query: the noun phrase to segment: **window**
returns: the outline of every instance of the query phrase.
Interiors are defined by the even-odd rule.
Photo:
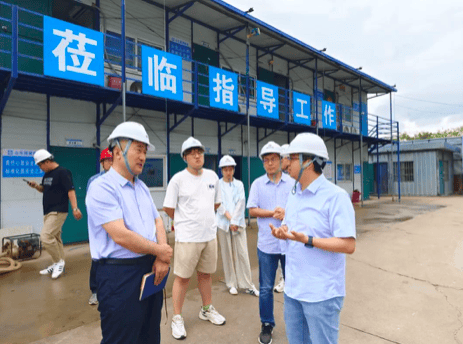
[[[138,39],[137,42],[137,64],[136,64],[141,70],[142,66],[142,45],[143,45],[154,48],[159,50],[164,51],[164,47],[159,45],[155,45],[155,44],[144,41],[145,40]]]
[[[449,181],[449,162],[447,161],[443,161],[443,175],[444,181]]]
[[[352,179],[352,164],[337,164],[337,181],[351,181]]]
[[[167,185],[165,176],[166,166],[166,161],[165,157],[156,157],[152,158],[147,158],[144,166],[142,174],[139,175],[140,180],[141,180],[150,188],[165,188]]]
[[[121,59],[122,55],[121,48],[121,35],[110,31],[106,31],[105,40],[105,50],[106,59],[110,62],[121,66]],[[135,39],[130,37],[126,36],[126,67],[135,67],[136,52],[136,46]]]
[[[404,162],[400,162],[400,176],[401,182],[413,182],[414,180],[414,166],[413,161],[408,161]],[[398,173],[397,162],[394,162],[393,165],[394,177],[394,181],[397,182],[398,180]]]
[[[246,76],[241,74],[239,74],[239,81],[238,79],[239,87],[239,96],[246,97]],[[255,99],[256,89],[256,80],[253,76],[249,76],[249,98],[251,99]]]

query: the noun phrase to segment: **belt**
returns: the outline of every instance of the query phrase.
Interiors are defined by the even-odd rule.
[[[151,255],[146,255],[144,256],[133,258],[104,258],[97,260],[97,263],[103,265],[136,265],[146,263],[153,263],[156,257]]]

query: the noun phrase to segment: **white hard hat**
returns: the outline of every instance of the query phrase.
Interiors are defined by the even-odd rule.
[[[281,156],[284,158],[290,157],[289,156],[287,153],[287,149],[289,148],[289,144],[283,144],[281,147]]]
[[[222,157],[219,162],[219,168],[230,166],[236,166],[236,163],[234,159],[230,155],[226,155]]]
[[[148,150],[153,151],[156,149],[149,141],[149,137],[143,125],[132,121],[128,121],[120,124],[116,127],[110,135],[107,140],[111,148],[112,146],[113,148],[115,139],[130,139],[144,143],[148,145]]]
[[[34,157],[35,163],[36,164],[38,165],[39,163],[48,159],[52,159],[54,158],[53,155],[46,150],[44,149],[39,149],[34,153]]]
[[[286,152],[286,154],[302,154],[313,155],[321,158],[325,160],[329,160],[328,152],[325,144],[322,138],[312,133],[301,133],[296,136],[291,142],[289,147]]]
[[[181,150],[181,156],[183,157],[185,151],[192,148],[200,148],[204,151],[205,149],[201,142],[193,137],[189,137],[188,139],[183,142]]]
[[[260,154],[259,156],[262,161],[263,157],[263,156],[268,154],[275,153],[279,155],[281,155],[281,149],[280,145],[279,145],[273,141],[270,141],[266,144],[265,144],[261,150]]]

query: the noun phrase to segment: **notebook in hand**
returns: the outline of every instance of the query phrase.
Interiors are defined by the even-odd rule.
[[[143,277],[141,287],[140,297],[139,299],[140,301],[158,292],[163,290],[166,284],[169,275],[170,269],[169,267],[169,271],[159,285],[154,285],[154,279],[155,275],[153,272],[145,274]]]

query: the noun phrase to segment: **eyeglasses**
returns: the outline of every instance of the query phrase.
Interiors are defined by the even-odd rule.
[[[204,155],[204,151],[196,149],[193,150],[192,149],[188,155],[196,156],[197,155],[201,156]]]
[[[278,158],[264,158],[263,161],[265,164],[271,163],[269,162],[274,163],[278,162],[281,160]]]

